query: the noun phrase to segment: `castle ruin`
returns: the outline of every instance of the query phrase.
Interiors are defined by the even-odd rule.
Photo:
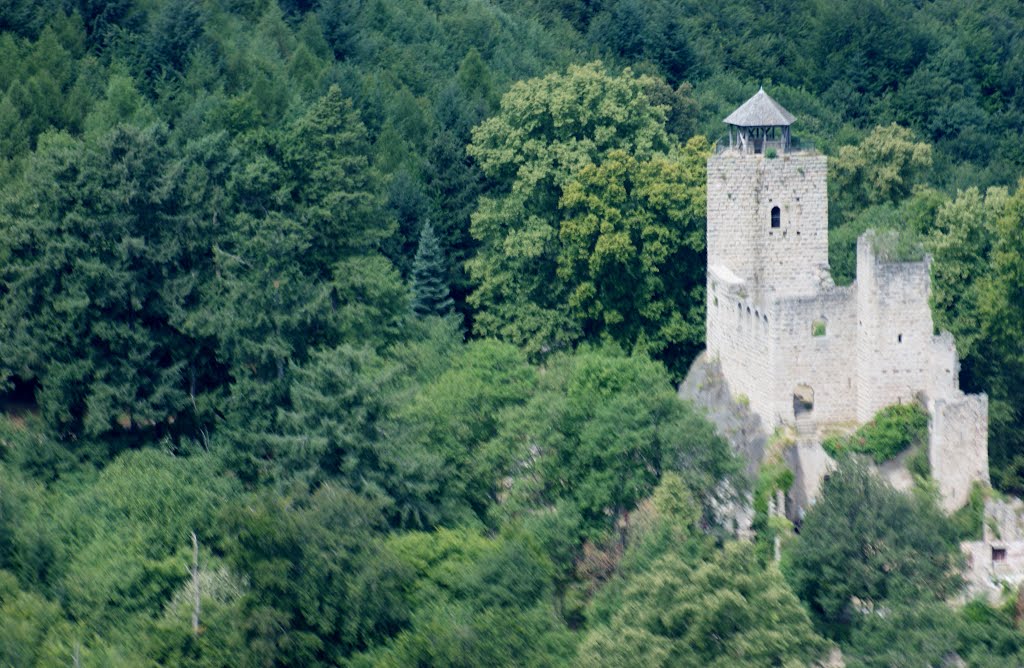
[[[825,428],[850,428],[871,419],[878,410],[890,404],[920,401],[930,414],[928,458],[947,512],[964,505],[974,481],[988,482],[988,396],[966,394],[959,389],[957,352],[950,332],[936,333],[930,310],[930,258],[912,262],[895,261],[885,250],[885,237],[868,232],[857,241],[857,280],[850,286],[834,285],[828,263],[827,157],[812,150],[799,150],[789,131],[795,118],[762,90],[725,119],[730,131],[728,144],[720,145],[707,164],[707,304],[706,337],[708,358],[717,361],[733,396],[743,396],[768,429],[788,425],[796,430],[800,467],[808,473],[803,502],[813,500],[827,459],[816,439]]]

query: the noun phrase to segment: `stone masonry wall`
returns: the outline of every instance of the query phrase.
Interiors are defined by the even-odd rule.
[[[960,507],[968,500],[972,483],[976,481],[989,484],[987,441],[988,421],[988,399],[986,395],[961,395],[953,399],[936,399],[930,403],[931,422],[929,436],[929,460],[933,479],[939,484],[940,504],[948,513]]]
[[[793,394],[799,384],[813,389],[814,408],[812,414],[816,423],[834,423],[851,422],[856,419],[855,404],[849,400],[857,391],[857,377],[853,352],[856,348],[857,320],[855,287],[830,287],[810,296],[779,299],[772,305],[777,325],[772,331],[773,369],[769,377],[773,384],[771,410],[776,423],[794,421]],[[820,323],[824,329],[824,335],[814,336],[814,323]]]
[[[712,269],[708,274],[707,333],[707,348],[710,356],[721,364],[723,375],[730,380],[728,385],[735,397],[746,396],[751,409],[763,417],[769,414],[770,387],[765,379],[769,378],[772,369],[770,339],[773,325],[768,314],[747,295],[745,282],[730,274],[727,270],[717,273]]]
[[[930,368],[931,376],[928,381],[928,399],[948,399],[957,397],[961,394],[959,386],[959,360],[953,335],[947,331],[943,331],[937,336],[932,337],[930,356]]]
[[[809,293],[816,289],[818,272],[826,270],[828,261],[827,234],[827,169],[825,156],[806,154],[788,154],[772,159],[759,155],[727,151],[710,158],[708,164],[708,258],[728,268],[747,283],[751,299],[763,306],[772,293],[787,295]],[[780,228],[771,229],[771,209],[777,205],[780,209]]]
[[[857,416],[860,421],[867,421],[880,409],[891,404],[913,402],[919,393],[926,393],[935,375],[931,368],[934,346],[933,323],[929,304],[930,284],[929,261],[891,263],[881,261],[873,251],[874,235],[869,231],[858,240],[857,273],[858,326],[857,339]]]

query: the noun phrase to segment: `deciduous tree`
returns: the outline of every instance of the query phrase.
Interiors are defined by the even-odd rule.
[[[644,93],[650,82],[627,71],[619,76],[609,75],[599,64],[571,67],[567,72],[519,83],[503,98],[500,112],[476,128],[470,152],[495,184],[495,194],[482,197],[472,224],[472,234],[480,243],[479,255],[467,264],[476,288],[469,301],[477,308],[476,329],[482,334],[497,335],[526,347],[534,355],[571,345],[585,338],[612,338],[628,349],[636,348],[664,356],[674,363],[692,353],[701,337],[703,279],[700,267],[704,240],[704,178],[707,143],[697,138],[680,150],[665,129],[666,107],[652,106]]]
[[[958,551],[952,526],[929,498],[912,497],[893,489],[861,465],[847,460],[824,482],[822,496],[807,513],[791,553],[786,556],[787,574],[796,592],[823,621],[830,623],[844,622],[855,609],[871,611],[891,601],[943,600],[956,592],[961,582],[957,571]]]

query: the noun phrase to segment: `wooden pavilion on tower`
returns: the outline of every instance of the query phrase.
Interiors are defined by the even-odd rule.
[[[729,147],[745,153],[761,154],[770,149],[783,153],[791,151],[791,141],[790,126],[796,118],[766,93],[762,86],[757,93],[723,120],[729,127]]]

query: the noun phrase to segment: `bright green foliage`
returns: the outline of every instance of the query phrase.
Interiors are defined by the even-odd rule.
[[[59,540],[46,516],[46,504],[43,487],[27,480],[4,464],[0,464],[0,476],[5,482],[0,488],[0,571],[17,577],[24,587],[38,587],[46,583],[62,554]]]
[[[826,644],[814,633],[809,617],[774,566],[762,567],[748,544],[728,543],[718,557],[706,562],[691,563],[675,554],[666,554],[641,572],[632,574],[609,621],[591,629],[580,647],[580,660],[583,665],[617,667],[638,666],[723,666],[804,665],[823,654]]]
[[[145,650],[146,654],[157,666],[194,666],[198,668],[226,668],[237,662],[245,653],[244,635],[237,624],[243,613],[242,600],[247,588],[246,581],[229,571],[221,561],[200,556],[201,633],[197,636],[193,635],[191,623],[194,601],[194,591],[191,580],[184,581],[167,602],[161,615],[153,621]],[[202,544],[201,555],[212,553],[211,545]]]
[[[767,513],[769,501],[773,500],[777,491],[788,492],[794,481],[794,476],[791,470],[781,461],[771,461],[763,464],[760,468],[754,490],[753,505],[756,512],[761,513]]]
[[[869,236],[868,240],[876,257],[881,262],[889,263],[912,262],[919,262],[925,259],[925,252],[920,237],[904,230],[893,229],[879,231]]]
[[[479,609],[464,603],[440,603],[424,608],[412,620],[413,629],[398,636],[393,644],[367,655],[353,657],[352,665],[362,667],[376,666],[394,668],[412,665],[442,665],[457,668],[473,668],[477,666],[572,666],[573,635],[567,630],[559,626],[547,604],[527,609],[508,609],[497,607]]]
[[[1021,426],[1024,422],[1024,406],[1020,403],[1024,384],[1024,354],[1019,344],[1024,338],[1024,253],[1024,190],[1019,185],[1016,193],[1009,199],[1003,212],[995,222],[989,270],[977,286],[981,329],[985,336],[983,341],[979,341],[976,374],[984,378],[984,382],[993,399],[991,409],[994,459],[997,465],[1004,461],[1011,461],[1001,481],[1003,486],[1018,492],[1023,490],[1024,435]]]
[[[567,665],[573,644],[570,634],[558,621],[550,609],[552,590],[550,562],[526,536],[514,534],[485,538],[471,531],[441,531],[429,534],[411,532],[388,540],[384,546],[384,555],[398,564],[405,581],[404,589],[412,614],[409,629],[398,635],[390,645],[354,659],[355,666],[447,665],[458,666]]]
[[[447,272],[445,258],[432,227],[429,222],[423,225],[420,235],[418,246],[412,268],[413,310],[418,316],[437,315],[443,316],[451,311],[453,304],[446,281]]]
[[[482,516],[493,502],[499,480],[506,470],[487,455],[485,445],[498,433],[505,411],[524,404],[534,394],[537,382],[537,372],[528,366],[524,354],[511,345],[491,340],[471,342],[449,360],[450,367],[431,382],[424,385],[401,412],[402,423],[407,425],[408,436],[443,467],[434,483],[437,487],[433,497],[440,506],[430,519],[434,521],[472,518],[476,514]]]
[[[985,520],[985,507],[986,501],[992,493],[991,489],[976,481],[971,488],[967,503],[952,514],[950,518],[954,525],[961,540],[968,541],[983,540],[983,524]]]
[[[43,483],[51,483],[75,470],[78,461],[73,452],[46,430],[43,421],[37,417],[23,415],[18,417],[0,416],[0,460],[4,460],[22,471],[26,476]]]
[[[496,186],[496,194],[483,197],[473,219],[472,234],[480,243],[479,255],[467,264],[476,289],[469,301],[478,309],[475,327],[480,334],[499,336],[523,346],[534,355],[569,346],[582,339],[608,337],[628,348],[664,355],[674,363],[690,353],[700,339],[703,316],[701,254],[704,247],[704,180],[707,143],[695,139],[679,151],[665,130],[665,108],[650,105],[644,92],[651,80],[626,72],[616,77],[605,72],[597,63],[517,84],[503,99],[500,112],[476,128],[470,152]]]
[[[799,539],[785,556],[786,574],[795,591],[821,621],[827,624],[836,624],[846,619],[854,610],[853,596],[859,600],[858,608],[873,609],[896,602],[941,601],[955,593],[961,583],[956,568],[959,558],[953,527],[929,498],[908,496],[894,490],[866,469],[846,460],[824,483],[822,496],[808,511],[801,527]]]
[[[241,612],[234,622],[243,633],[246,645],[241,662],[259,665],[320,665],[333,662],[354,649],[381,638],[402,623],[407,612],[393,585],[394,579],[389,573],[397,565],[375,552],[371,539],[381,520],[379,509],[348,491],[328,484],[311,496],[300,495],[291,499],[265,494],[239,500],[220,515],[224,538],[220,546],[231,569],[250,583],[240,602]]]
[[[915,183],[920,182],[932,165],[932,147],[926,143],[914,141],[913,132],[895,124],[887,126],[878,126],[857,145],[843,146],[829,164],[830,219],[846,223],[856,212],[868,206],[886,203],[897,203],[909,195]]]
[[[1024,441],[1021,437],[1024,414],[1020,401],[1024,378],[1024,363],[1017,344],[1023,334],[1019,319],[1023,317],[1019,285],[1024,254],[1020,239],[1024,216],[1024,207],[1020,189],[1010,197],[1003,188],[990,188],[983,197],[977,189],[967,189],[940,209],[927,243],[935,259],[933,266],[933,308],[937,325],[953,332],[963,359],[962,383],[966,388],[984,390],[990,395],[990,445],[993,479],[998,487],[1017,492],[1024,490]]]
[[[56,514],[66,558],[64,588],[67,610],[76,618],[96,629],[136,612],[158,609],[164,599],[183,581],[189,547],[189,531],[195,531],[203,541],[220,531],[214,527],[216,511],[237,493],[237,484],[214,474],[212,458],[176,458],[153,450],[126,454],[108,466],[90,485],[79,489],[69,486]]]
[[[608,626],[613,618],[623,607],[623,597],[634,577],[649,572],[654,564],[668,555],[680,558],[691,565],[707,561],[712,558],[717,548],[713,537],[701,531],[702,510],[699,503],[688,490],[679,475],[673,472],[666,472],[649,499],[644,501],[629,517],[627,549],[616,566],[615,576],[606,581],[585,610],[585,616],[592,627]]]
[[[1020,664],[1024,659],[1024,636],[1016,626],[1012,605],[1003,605],[1000,610],[976,600],[957,610],[944,603],[933,602],[914,606],[893,606],[883,615],[866,615],[860,619],[854,628],[848,645],[843,648],[846,665],[852,668],[885,668],[896,665],[940,665],[956,654],[968,665],[990,668]]]
[[[991,188],[984,195],[975,187],[957,193],[956,199],[947,202],[939,209],[927,239],[927,246],[935,261],[932,272],[932,304],[936,325],[955,333],[958,353],[962,358],[971,358],[983,334],[980,324],[978,280],[988,272],[988,262],[996,221],[1004,214],[1009,196],[1005,188]]]
[[[911,446],[927,443],[928,427],[928,414],[924,408],[917,403],[888,406],[882,409],[867,423],[859,428],[852,434],[846,436],[836,435],[826,437],[822,442],[822,446],[828,454],[834,458],[839,458],[848,453],[862,453],[871,455],[874,461],[879,464],[893,458]]]
[[[736,472],[736,464],[725,442],[691,405],[681,402],[672,390],[664,367],[641,355],[627,356],[608,349],[588,350],[573,355],[553,358],[534,397],[523,407],[509,413],[489,451],[512,475],[512,488],[505,512],[556,505],[562,499],[582,513],[587,533],[598,534],[609,529],[612,521],[651,493],[664,471],[678,472],[689,492],[703,503],[709,502],[719,482]]]
[[[0,3],[0,368],[8,417],[0,420],[0,664],[97,666],[576,665],[592,662],[655,663],[679,650],[704,665],[810,661],[805,623],[757,548],[723,553],[712,498],[740,486],[726,446],[669,388],[702,342],[704,144],[691,135],[721,136],[723,119],[761,83],[799,118],[793,130],[833,158],[832,267],[837,280],[852,280],[855,238],[868,227],[900,231],[899,242],[926,234],[933,261],[936,323],[955,332],[963,359],[962,386],[990,394],[992,479],[1006,490],[1023,491],[1020,198],[1011,186],[1024,171],[1021,30],[1024,14],[1017,0],[895,2],[640,0],[429,0],[10,0]],[[843,651],[850,666],[964,660],[972,666],[1020,664],[1013,611],[968,604],[962,613],[887,595],[878,615],[853,617]],[[830,522],[787,540],[855,558],[879,554],[881,580],[919,579],[946,592],[947,552],[932,552],[916,525],[945,536],[941,524],[886,501],[877,512],[848,501]],[[458,318],[410,317],[417,238],[429,219],[443,258],[436,271],[468,328],[506,338],[465,343]],[[200,536],[200,633],[191,631],[190,530]],[[863,568],[842,566],[800,580],[824,587],[870,581]],[[870,543],[867,519],[846,531],[848,507],[899,527]],[[668,363],[586,347],[576,356],[548,353],[609,341]],[[767,469],[756,494],[759,507],[786,476]],[[701,604],[678,635],[665,612],[691,608]],[[960,534],[977,531],[978,512],[955,522]],[[696,589],[698,573],[715,577],[716,593]],[[599,57],[608,65],[566,68]]]
[[[894,259],[911,260],[922,260],[922,243],[934,225],[938,211],[949,200],[944,194],[933,189],[918,187],[911,196],[896,205],[889,203],[870,206],[859,213],[850,221],[829,231],[829,261],[832,274],[838,284],[850,284],[856,277],[856,251],[857,239],[868,230],[874,230],[884,235],[895,235],[894,242],[895,252],[891,253]]]
[[[61,638],[70,636],[70,625],[64,618],[60,605],[31,592],[19,591],[14,576],[0,569],[0,657],[0,663],[6,666],[25,668],[41,664],[45,658],[55,658],[52,651]]]
[[[776,537],[788,537],[792,535],[792,525],[783,517],[769,515],[769,504],[775,502],[777,492],[788,493],[794,481],[793,471],[778,457],[769,461],[762,462],[753,488],[753,505],[754,515],[751,527],[755,533],[757,551],[765,562],[774,558]]]

